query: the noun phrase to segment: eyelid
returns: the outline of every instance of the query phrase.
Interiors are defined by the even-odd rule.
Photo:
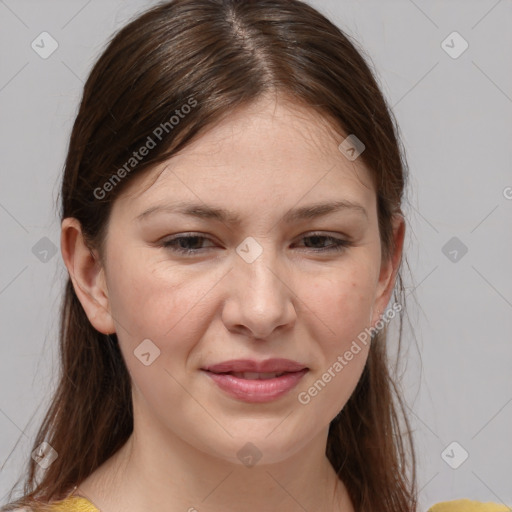
[[[190,232],[177,233],[169,237],[167,236],[162,237],[155,242],[158,243],[163,243],[177,239],[186,238],[202,238],[219,243],[216,238],[209,234],[201,232],[190,231]],[[337,239],[341,241],[347,242],[351,242],[351,237],[345,234],[340,233],[336,232],[336,233],[321,231],[316,231],[306,232],[298,236],[295,240],[302,240],[302,239],[316,236]]]
[[[306,248],[304,250],[317,254],[341,253],[353,244],[349,237],[342,235],[345,238],[340,238],[339,234],[331,234],[320,231],[304,232],[299,236],[298,241],[316,237],[331,241],[327,247],[313,248]],[[180,247],[174,247],[173,244],[180,240],[187,239],[195,239],[206,240],[215,243],[219,243],[212,240],[211,236],[204,233],[194,232],[186,232],[173,235],[171,238],[162,240],[158,245],[178,254],[183,255],[196,255],[201,254],[204,250],[213,248],[211,246],[198,249],[188,249]]]

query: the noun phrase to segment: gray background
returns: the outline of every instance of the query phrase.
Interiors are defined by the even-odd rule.
[[[415,330],[407,329],[404,338],[407,347],[403,384],[416,440],[421,511],[435,502],[463,497],[512,505],[512,378],[512,309],[512,230],[512,74],[510,56],[512,45],[512,4],[511,0],[449,1],[392,0],[368,1],[313,0],[309,1],[360,43],[375,69],[382,88],[398,118],[411,172],[406,249],[413,277],[407,279],[409,312]],[[0,0],[0,119],[1,163],[0,212],[1,238],[0,291],[1,344],[0,367],[0,503],[21,472],[55,381],[59,300],[65,272],[59,250],[60,228],[56,199],[69,136],[85,77],[109,36],[137,12],[155,2],[142,1]],[[45,30],[58,42],[58,49],[47,59],[41,58],[30,45]],[[452,59],[441,44],[455,30],[470,44],[462,55]],[[452,52],[461,49],[461,41],[448,39]],[[463,449],[470,454],[456,470],[447,464],[460,465]]]

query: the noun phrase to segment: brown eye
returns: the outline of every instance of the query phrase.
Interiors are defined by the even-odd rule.
[[[208,240],[206,237],[198,235],[189,235],[185,236],[178,236],[163,242],[162,246],[171,250],[177,252],[181,254],[193,254],[198,252],[202,248],[197,246],[202,244],[203,240]]]
[[[330,236],[319,234],[313,234],[306,237],[303,237],[302,240],[309,240],[311,245],[320,245],[323,247],[307,247],[317,252],[341,251],[352,244],[349,241],[340,239]],[[325,242],[329,242],[329,245],[325,246]]]

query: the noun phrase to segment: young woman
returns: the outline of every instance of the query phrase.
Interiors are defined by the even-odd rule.
[[[4,509],[75,511],[278,511],[409,512],[417,509],[413,445],[401,399],[386,366],[386,327],[395,315],[401,323],[404,304],[400,273],[405,226],[401,208],[407,173],[396,123],[366,62],[349,38],[313,8],[297,0],[177,0],[156,6],[127,25],[115,36],[89,75],[71,137],[62,186],[62,256],[69,272],[61,318],[61,374],[59,386],[35,443],[23,497]],[[463,501],[437,505],[431,510],[465,510]]]

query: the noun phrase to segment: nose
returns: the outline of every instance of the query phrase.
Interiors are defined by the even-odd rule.
[[[290,328],[296,320],[296,295],[292,289],[290,273],[285,270],[285,266],[279,263],[274,252],[266,248],[258,258],[250,263],[240,257],[236,256],[233,270],[229,274],[227,297],[223,307],[222,318],[227,329],[232,332],[245,335],[251,338],[262,340],[270,337],[274,331]]]

